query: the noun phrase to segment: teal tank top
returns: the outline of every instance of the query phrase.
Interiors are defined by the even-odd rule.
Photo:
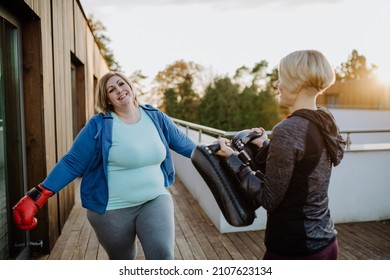
[[[155,125],[142,108],[139,108],[141,115],[140,121],[135,124],[126,124],[115,114],[113,114],[112,145],[109,151],[108,162],[108,181],[109,197],[107,210],[111,210],[129,207],[139,205],[153,199],[162,194],[170,194],[164,186],[164,177],[162,172],[161,165],[166,156],[166,149],[162,142]]]

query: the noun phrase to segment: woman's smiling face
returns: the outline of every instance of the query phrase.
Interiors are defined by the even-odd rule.
[[[133,93],[130,86],[120,77],[116,75],[115,75],[108,79],[106,86],[107,93],[108,103],[114,107],[114,109],[120,107],[124,106],[128,106],[129,103],[133,103]]]

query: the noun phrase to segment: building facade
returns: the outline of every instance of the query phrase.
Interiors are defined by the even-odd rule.
[[[390,110],[390,84],[382,82],[376,79],[362,79],[360,80],[354,80],[342,82],[337,82],[317,98],[317,103],[333,109],[357,109],[380,110]]]
[[[12,207],[29,189],[42,181],[61,157],[70,147],[75,136],[94,112],[94,90],[98,79],[108,71],[108,66],[96,43],[79,0],[0,0],[0,162],[0,259],[27,259],[34,251],[46,253],[52,249],[74,204],[74,182],[52,198],[38,213],[38,228],[27,232],[20,230],[14,225],[12,217]]]

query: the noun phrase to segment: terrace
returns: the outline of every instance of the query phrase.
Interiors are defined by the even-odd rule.
[[[334,170],[331,181],[330,193],[331,209],[338,233],[338,239],[340,250],[339,259],[358,260],[390,260],[390,210],[388,202],[390,195],[389,185],[390,175],[386,170],[390,164],[390,144],[375,144],[363,145],[350,145],[345,156],[344,163]],[[259,208],[254,224],[244,228],[235,228],[227,224],[211,194],[204,182],[191,164],[190,160],[174,153],[177,175],[175,184],[169,188],[174,200],[176,231],[175,260],[245,260],[262,259],[265,250],[264,241],[265,211]],[[67,220],[59,238],[50,254],[46,255],[33,255],[33,259],[70,260],[102,260],[107,259],[107,255],[99,244],[95,235],[86,217],[86,210],[81,207],[79,198],[77,194],[76,203]],[[228,132],[217,130],[180,121],[173,119],[191,137],[199,143],[211,143],[215,138],[209,134],[219,135],[229,135]],[[350,130],[343,132],[349,136],[359,133],[370,131]],[[142,248],[139,243],[137,259],[144,259]],[[370,133],[389,133],[390,130],[380,130],[376,129]]]

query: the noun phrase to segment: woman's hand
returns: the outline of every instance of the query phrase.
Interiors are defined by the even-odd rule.
[[[258,138],[257,138],[250,142],[256,145],[260,148],[264,147],[263,146],[263,144],[267,139],[268,141],[268,137],[266,132],[264,128],[260,127],[261,128],[253,128],[250,130],[258,133],[262,136]]]
[[[234,153],[233,149],[229,146],[230,144],[230,140],[221,137],[221,138],[218,139],[218,142],[220,146],[220,148],[216,153],[216,155],[224,157],[228,157]]]

